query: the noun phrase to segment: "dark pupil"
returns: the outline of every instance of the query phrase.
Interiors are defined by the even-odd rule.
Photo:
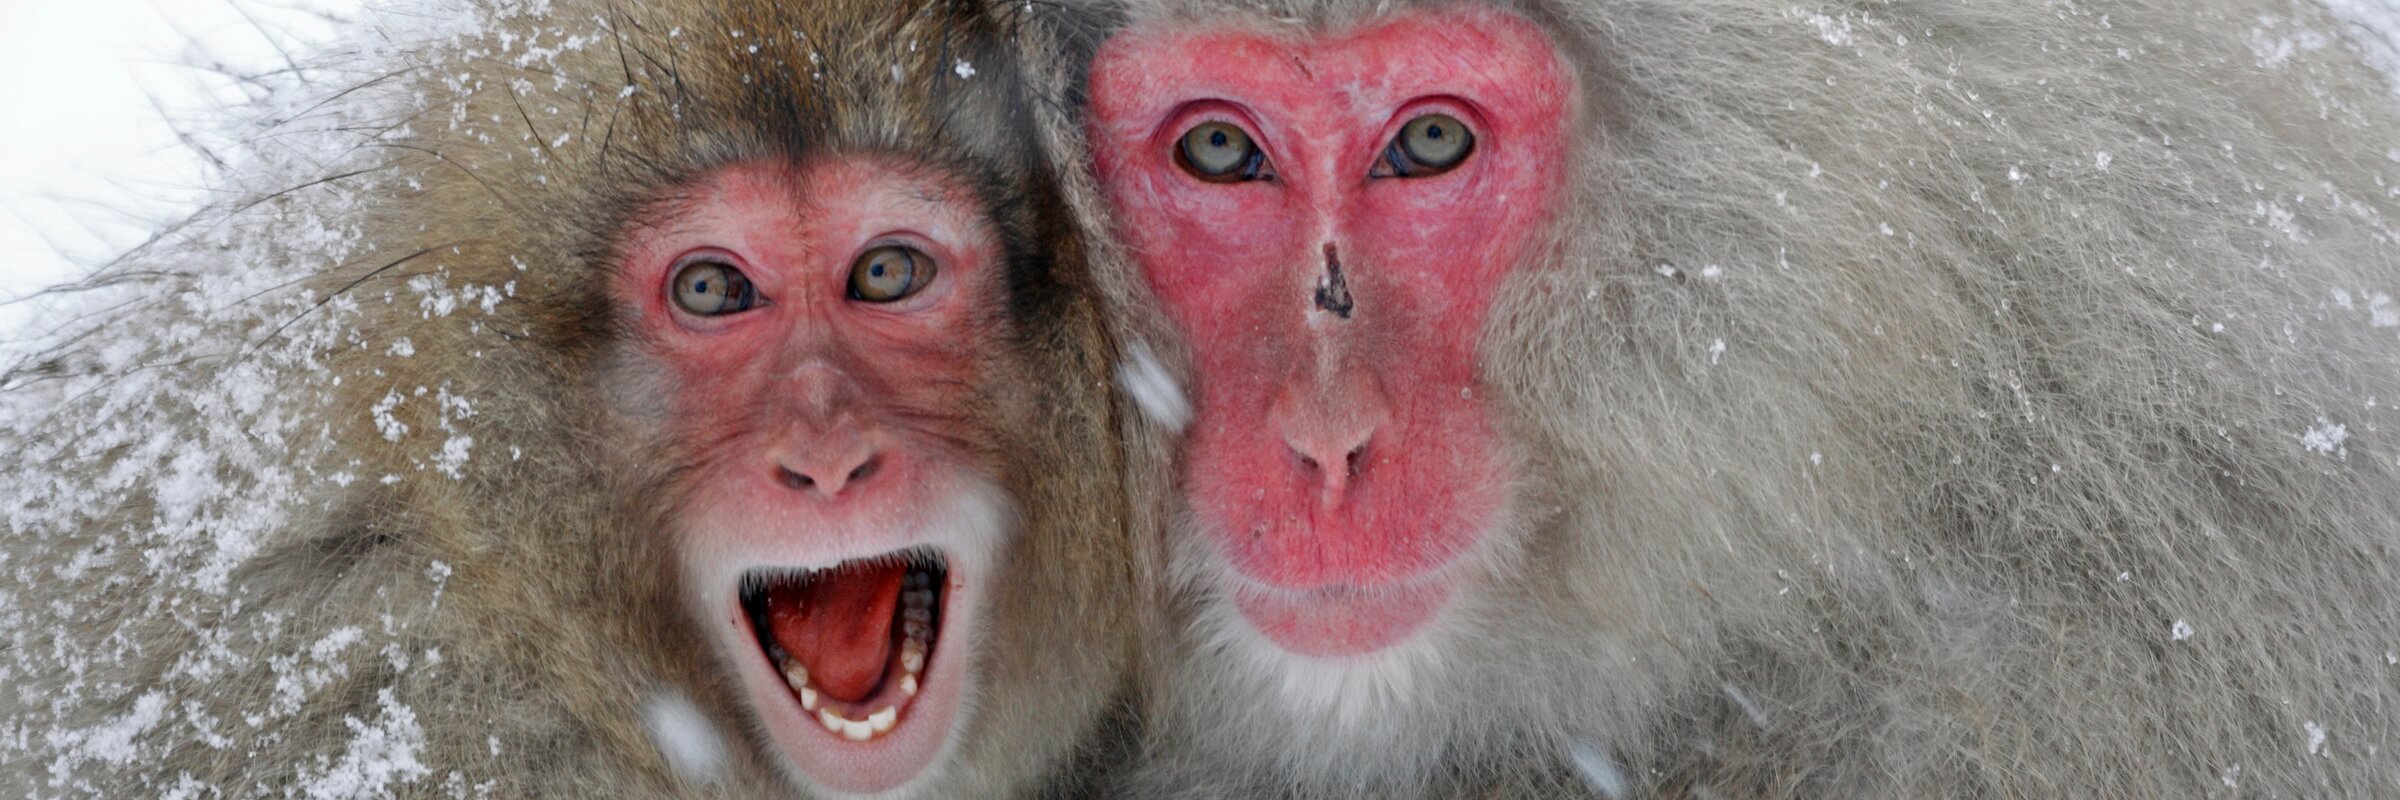
[[[704,279],[695,282],[694,287],[694,291],[701,294],[707,294],[709,291],[709,283]]]
[[[878,262],[871,265],[870,271],[873,276],[880,277],[884,275],[886,271],[886,266],[882,263]]]
[[[1435,139],[1439,139],[1443,137],[1444,133],[1443,128],[1438,125],[1428,126],[1426,130],[1428,138]]]
[[[1211,132],[1209,138],[1209,142],[1212,147],[1217,147],[1221,148],[1227,146],[1230,138],[1226,132],[1220,130]]]

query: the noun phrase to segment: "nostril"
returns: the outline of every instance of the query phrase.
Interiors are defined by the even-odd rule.
[[[815,485],[815,481],[808,476],[784,466],[778,465],[779,476],[784,485],[795,490],[805,490],[811,488]]]
[[[1320,469],[1320,465],[1316,459],[1305,455],[1299,455],[1299,461],[1304,471],[1313,473]]]
[[[1363,463],[1366,446],[1363,444],[1350,450],[1345,457],[1347,473],[1353,477],[1358,475]]]
[[[860,464],[849,473],[846,482],[855,483],[869,478],[879,470],[881,460],[879,456],[871,456]]]

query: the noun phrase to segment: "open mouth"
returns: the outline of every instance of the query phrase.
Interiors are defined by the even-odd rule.
[[[818,570],[756,570],[744,576],[740,600],[761,650],[780,674],[799,706],[830,734],[863,743],[889,734],[907,720],[936,652],[942,625],[948,571],[944,558],[928,550],[913,550],[848,561]]]

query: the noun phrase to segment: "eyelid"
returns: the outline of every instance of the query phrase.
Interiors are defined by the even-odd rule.
[[[1155,136],[1161,152],[1166,152],[1171,159],[1183,135],[1200,125],[1212,122],[1228,124],[1241,130],[1271,164],[1278,160],[1259,128],[1240,107],[1223,100],[1197,100],[1182,104],[1166,116]]]
[[[1468,124],[1472,132],[1481,135],[1490,127],[1479,107],[1461,98],[1449,95],[1430,95],[1412,99],[1398,106],[1385,122],[1386,134],[1384,138],[1386,142],[1411,120],[1429,113],[1439,113],[1454,117]]]

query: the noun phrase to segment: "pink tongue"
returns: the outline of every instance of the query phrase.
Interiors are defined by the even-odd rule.
[[[901,564],[842,569],[823,576],[803,588],[775,590],[766,598],[769,632],[784,651],[808,669],[809,682],[826,696],[847,702],[861,702],[882,683],[892,646],[891,627],[907,567]]]

